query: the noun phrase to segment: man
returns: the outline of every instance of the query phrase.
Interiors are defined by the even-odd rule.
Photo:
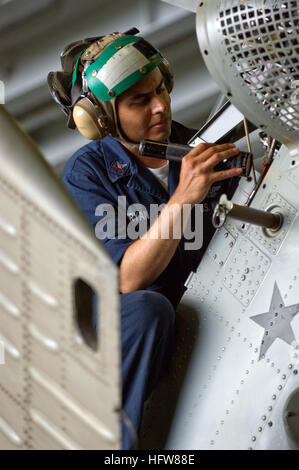
[[[74,59],[71,70],[68,63],[64,68],[66,73],[72,71],[72,87],[65,91],[66,76],[50,75],[51,89],[60,90],[64,84],[63,104],[71,123],[76,125],[82,134],[95,140],[81,149],[68,161],[63,174],[63,181],[94,228],[119,269],[120,283],[123,407],[138,434],[140,425],[143,405],[164,370],[172,350],[174,331],[175,310],[185,290],[184,283],[191,270],[195,270],[213,233],[211,222],[213,200],[217,200],[221,192],[230,192],[232,177],[241,174],[241,168],[215,172],[214,167],[223,160],[238,154],[238,149],[232,144],[219,145],[201,144],[185,155],[181,163],[140,155],[138,144],[144,139],[185,144],[196,132],[172,121],[169,94],[172,88],[172,76],[167,62],[155,48],[143,39],[132,34],[115,33],[95,40],[87,40],[75,45],[77,63]],[[186,225],[183,215],[184,206],[188,205],[192,207],[204,202],[204,243],[201,249],[185,251],[183,232]],[[127,227],[133,222],[136,228],[145,219],[146,231],[135,240],[116,223],[115,237],[105,233],[101,224],[105,216],[102,208],[112,207],[116,218],[120,213],[119,197],[124,201]],[[143,204],[149,214],[152,205],[165,205],[157,219],[151,221],[140,211],[128,210],[135,203]],[[123,422],[123,449],[132,449],[133,439],[129,429]],[[213,183],[228,180],[228,185],[222,182],[216,195],[209,197],[209,191]],[[174,229],[181,228],[181,237],[174,237]]]

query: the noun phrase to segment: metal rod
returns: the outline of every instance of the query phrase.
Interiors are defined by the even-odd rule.
[[[267,158],[264,162],[264,165],[257,183],[254,188],[247,200],[246,202],[246,206],[249,206],[255,196],[270,167],[273,161],[274,154],[276,141],[277,140],[273,139],[272,140],[269,146],[268,154]]]
[[[244,126],[246,137],[248,149],[249,152],[252,153],[252,148],[250,140],[248,125],[248,123],[246,118],[244,115],[243,123],[244,121]],[[254,159],[252,159],[252,168],[251,168],[255,186],[257,183],[256,176],[255,172]]]
[[[237,219],[246,223],[250,223],[256,225],[275,231],[279,230],[283,222],[283,218],[282,214],[259,210],[251,208],[246,206],[242,206],[234,203],[228,200],[226,195],[224,193],[220,199],[219,203],[216,207],[214,211],[213,218],[213,223],[214,227],[219,228],[225,223],[227,216]]]
[[[228,216],[238,219],[242,221],[274,230],[278,229],[281,225],[281,215],[259,210],[236,204],[233,204],[233,208],[229,211]]]

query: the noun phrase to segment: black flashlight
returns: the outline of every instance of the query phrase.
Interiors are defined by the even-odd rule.
[[[193,148],[187,145],[172,143],[159,142],[150,140],[142,140],[139,146],[139,152],[142,156],[146,156],[169,160],[181,161],[184,156]],[[226,170],[234,168],[242,168],[242,172],[241,176],[248,177],[251,170],[253,157],[252,153],[240,151],[238,155],[224,160],[216,165],[214,169],[216,171]]]

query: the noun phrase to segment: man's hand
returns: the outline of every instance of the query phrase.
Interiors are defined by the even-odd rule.
[[[159,216],[144,236],[133,243],[126,251],[120,265],[120,292],[125,293],[145,288],[152,284],[166,268],[174,254],[180,240],[172,236],[174,225],[181,224],[181,229],[182,236],[185,228],[181,217],[184,204],[195,205],[204,199],[213,183],[241,174],[242,169],[232,169],[214,172],[214,167],[223,160],[238,154],[239,150],[232,144],[217,145],[213,144],[200,144],[185,155],[182,161],[179,184],[176,190]],[[168,239],[163,238],[162,233],[169,233]]]
[[[240,175],[243,169],[236,168],[222,171],[214,171],[215,166],[222,161],[230,157],[235,156],[239,153],[239,149],[233,144],[227,144],[219,145],[203,143],[197,146],[183,157],[181,167],[179,184],[173,196],[178,203],[185,204],[193,204],[200,203],[206,196],[212,184],[216,182]]]

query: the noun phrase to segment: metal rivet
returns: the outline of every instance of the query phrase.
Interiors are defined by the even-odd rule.
[[[93,70],[92,73],[93,78],[94,77],[97,76],[97,72],[98,74],[97,70]]]
[[[266,420],[266,416],[264,414],[262,417],[263,422],[264,421]]]
[[[272,406],[269,406],[268,409],[268,411],[272,411]]]
[[[297,370],[293,370],[293,374],[297,375],[298,371]]]
[[[115,96],[115,92],[113,90],[109,90],[108,93],[109,96],[111,97]]]
[[[272,398],[274,401],[276,399],[276,395],[273,395]]]
[[[253,436],[252,439],[253,442],[256,441],[256,436]]]
[[[269,427],[272,427],[273,426],[273,422],[270,421],[268,424]]]
[[[123,46],[120,44],[118,44],[114,47],[116,47],[116,49],[121,49]]]
[[[260,432],[262,432],[262,427],[259,427],[258,430]]]
[[[139,69],[142,74],[145,74],[147,71],[146,67],[142,67]]]

